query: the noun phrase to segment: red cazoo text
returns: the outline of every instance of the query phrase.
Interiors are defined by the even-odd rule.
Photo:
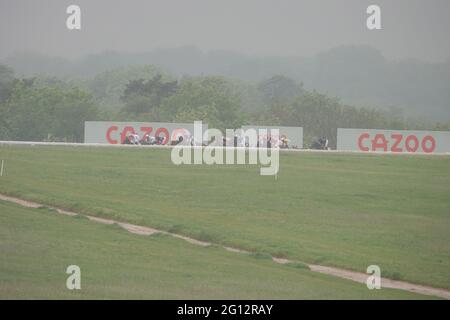
[[[106,134],[106,139],[109,144],[117,144],[122,143],[129,134],[133,134],[138,133],[142,137],[147,134],[152,135],[153,131],[152,127],[143,126],[139,128],[140,132],[135,131],[134,127],[130,126],[125,126],[120,133],[119,131],[119,127],[115,125],[108,127]],[[163,140],[162,144],[168,144],[170,137],[169,129],[162,127],[161,128],[157,128],[155,132],[154,131],[154,136],[163,136],[164,140]]]
[[[394,133],[386,135],[381,133],[371,135],[367,131],[358,137],[357,143],[359,150],[363,151],[406,152],[414,153],[417,152],[432,153],[436,148],[436,141],[433,136],[427,135],[420,137],[414,134],[405,135],[400,133]]]

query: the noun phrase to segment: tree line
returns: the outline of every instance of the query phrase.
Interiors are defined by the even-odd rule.
[[[436,121],[450,118],[450,91],[448,85],[450,78],[450,60],[432,63],[409,59],[392,60],[386,59],[380,51],[370,46],[350,46],[337,47],[306,57],[295,56],[287,57],[259,57],[231,52],[215,51],[205,52],[193,46],[161,49],[148,52],[128,53],[111,51],[83,56],[76,59],[68,59],[61,57],[53,57],[30,52],[17,53],[3,59],[3,63],[13,68],[18,73],[27,77],[42,74],[52,75],[62,78],[95,78],[98,85],[103,83],[101,78],[116,74],[115,70],[122,68],[124,73],[130,72],[128,66],[134,66],[131,72],[146,78],[142,66],[150,65],[169,70],[177,78],[186,74],[193,75],[220,74],[230,78],[256,83],[277,74],[281,74],[305,84],[305,88],[340,97],[344,103],[361,107],[375,107],[386,109],[394,106],[411,115],[423,117]],[[117,78],[104,89],[109,90],[121,81]]]
[[[73,79],[62,79],[49,77],[21,78],[15,77],[13,70],[0,64],[0,140],[62,141],[73,142],[83,142],[84,121],[93,120],[182,122],[202,121],[212,127],[221,129],[230,128],[237,128],[245,124],[299,126],[304,128],[305,147],[309,145],[315,137],[326,136],[330,141],[330,145],[335,147],[337,127],[350,128],[428,129],[450,130],[450,122],[438,123],[425,123],[418,119],[408,119],[400,113],[372,108],[360,108],[343,104],[339,99],[313,90],[306,90],[303,85],[286,76],[276,75],[255,83],[218,76],[184,76],[178,79],[151,66],[125,68],[109,71],[91,78]]]

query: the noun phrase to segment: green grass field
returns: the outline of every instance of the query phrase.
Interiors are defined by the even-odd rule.
[[[67,217],[45,209],[29,209],[0,201],[0,249],[2,256],[0,263],[0,299],[22,298],[27,299],[86,299],[215,299],[337,299],[406,299],[431,298],[397,290],[368,290],[364,285],[319,274],[298,267],[277,265],[268,258],[231,253],[219,247],[201,247],[164,235],[141,236],[131,234],[117,226],[109,226],[96,223],[81,217]],[[81,290],[66,290],[66,267],[74,263],[81,268]]]
[[[153,227],[191,236],[199,239],[307,262],[340,267],[365,272],[368,265],[375,264],[381,266],[382,276],[450,289],[450,157],[306,153],[282,153],[278,180],[270,176],[260,176],[258,166],[176,166],[171,163],[169,150],[130,148],[106,148],[27,146],[0,146],[0,158],[5,160],[5,176],[0,179],[0,192],[77,211]]]

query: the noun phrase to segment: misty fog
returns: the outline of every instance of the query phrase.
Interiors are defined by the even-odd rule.
[[[129,107],[123,97],[125,89],[136,80],[148,80],[160,74],[164,75],[161,81],[178,81],[179,88],[193,76],[201,82],[224,77],[218,91],[232,86],[232,100],[240,114],[233,120],[218,120],[221,124],[254,123],[304,125],[292,121],[292,103],[310,93],[319,100],[324,98],[334,114],[331,129],[343,122],[346,126],[391,127],[401,129],[445,129],[450,120],[450,22],[447,16],[450,6],[447,0],[423,1],[396,1],[336,0],[308,1],[286,0],[210,1],[202,0],[102,1],[0,0],[0,66],[4,65],[0,80],[4,84],[4,100],[11,96],[12,79],[31,78],[36,88],[43,86],[78,87],[91,97],[98,111],[93,118],[110,120],[115,119],[160,120],[191,119],[185,115],[165,115],[151,101],[141,101],[140,114],[126,113]],[[69,30],[66,26],[66,8],[74,3],[81,8],[81,30]],[[381,30],[368,30],[366,7],[374,3],[381,7]],[[368,121],[346,121],[344,114],[356,111],[367,115],[361,116]],[[265,92],[277,89],[276,96],[268,98]],[[285,109],[278,111],[280,101]]]

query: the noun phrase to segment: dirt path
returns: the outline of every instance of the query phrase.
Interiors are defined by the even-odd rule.
[[[131,224],[109,219],[101,218],[77,213],[57,208],[18,198],[0,194],[0,200],[11,202],[29,208],[37,208],[46,207],[52,209],[61,214],[72,216],[78,215],[87,217],[89,220],[105,224],[116,224],[133,234],[144,235],[151,235],[157,233],[166,234],[186,241],[194,245],[207,246],[212,245],[213,243],[202,241],[178,234],[152,228],[148,227]],[[325,274],[365,284],[368,274],[332,267],[311,264],[282,258],[272,257],[273,262],[281,264],[294,263],[302,263],[308,266],[311,271]],[[436,296],[450,300],[450,290],[414,284],[402,281],[398,281],[385,278],[381,278],[381,284],[382,288],[390,288],[403,290],[426,295]],[[243,254],[251,254],[250,251],[224,246],[222,247],[228,251]]]

